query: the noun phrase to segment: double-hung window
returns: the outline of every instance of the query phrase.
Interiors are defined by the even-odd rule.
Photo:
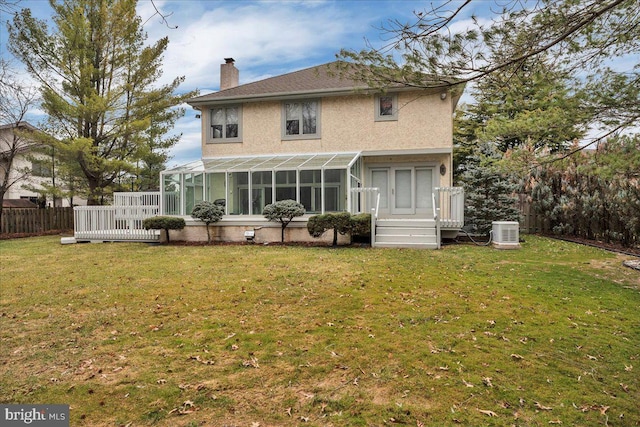
[[[296,100],[294,101],[285,101],[283,104],[283,110],[282,115],[283,119],[282,128],[282,139],[311,139],[320,137],[320,102],[317,100]]]
[[[241,116],[242,111],[240,106],[230,106],[228,107],[224,107],[212,108],[210,114],[210,142],[237,142],[241,141]]]

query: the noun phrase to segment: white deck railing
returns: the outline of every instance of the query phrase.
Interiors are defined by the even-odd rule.
[[[159,207],[160,193],[154,192],[142,192],[138,193],[114,193],[114,206],[79,206],[74,208],[74,237],[79,241],[157,241],[160,233],[156,230],[144,230],[142,223],[145,218],[159,215]]]
[[[464,189],[461,187],[440,187],[436,189],[435,201],[439,210],[438,214],[440,221],[440,226],[443,228],[456,229],[462,228],[464,224]]]
[[[380,199],[380,192],[378,187],[358,187],[351,190],[358,197],[352,197],[353,209],[353,213],[362,213],[370,210],[365,207],[363,210],[362,208],[367,203],[374,205],[370,207],[371,219],[371,246],[375,248],[376,232],[376,225],[379,211]],[[374,197],[367,197],[363,201],[363,196],[370,193]]]

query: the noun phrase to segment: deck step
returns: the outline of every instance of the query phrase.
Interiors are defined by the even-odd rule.
[[[376,243],[375,247],[384,248],[395,248],[416,249],[432,249],[434,250],[438,248],[437,244],[421,243],[396,242],[395,242],[379,242],[381,243]]]
[[[431,219],[380,219],[377,221],[375,247],[396,248],[435,249],[438,248],[437,234],[436,229],[436,222]]]

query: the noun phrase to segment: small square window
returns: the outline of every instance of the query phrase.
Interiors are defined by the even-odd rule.
[[[398,119],[397,95],[390,95],[379,95],[375,97],[375,121],[393,121]]]

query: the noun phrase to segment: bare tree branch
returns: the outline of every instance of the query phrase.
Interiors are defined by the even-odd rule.
[[[167,14],[163,14],[156,5],[154,1],[155,0],[150,0],[151,3],[155,11],[155,13],[146,20],[143,24],[143,26],[147,24],[152,18],[156,16],[160,16],[162,24],[163,22],[167,28],[172,29],[176,29],[178,28],[177,24],[176,26],[171,26],[169,23],[167,18],[168,18],[173,15],[173,12]]]

